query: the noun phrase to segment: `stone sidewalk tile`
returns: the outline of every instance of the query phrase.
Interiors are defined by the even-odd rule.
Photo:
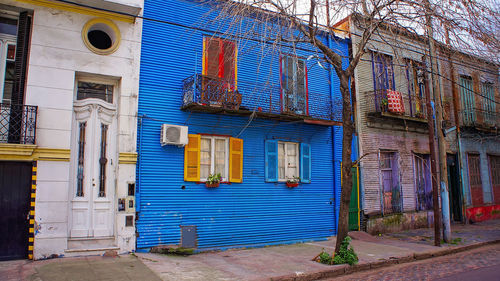
[[[103,257],[97,256],[73,258],[62,258],[38,261],[18,261],[0,262],[0,281],[18,281],[22,280],[31,281],[64,281],[68,280],[77,281],[104,281],[119,280],[130,281],[134,280],[147,281],[157,281],[161,280],[158,276],[141,262],[138,258],[131,255],[125,255],[117,257]]]
[[[377,268],[450,254],[472,249],[487,244],[500,242],[500,220],[490,222],[480,223],[473,225],[453,225],[453,231],[458,232],[465,241],[454,245],[445,244],[441,247],[434,247],[432,240],[422,239],[425,235],[433,234],[433,229],[407,231],[393,235],[370,236],[353,233],[352,245],[361,260],[356,266],[339,265],[329,266],[311,260],[323,250],[333,253],[335,244],[335,237],[327,241],[324,241],[250,249],[238,249],[219,252],[207,252],[185,257],[144,253],[137,254],[141,260],[164,280],[295,280],[315,280],[339,276],[355,272]],[[414,236],[418,238],[409,239]]]

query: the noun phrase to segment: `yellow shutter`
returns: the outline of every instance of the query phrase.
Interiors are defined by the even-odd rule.
[[[201,137],[200,135],[190,134],[188,136],[188,143],[185,147],[184,171],[184,181],[200,181],[200,157]]]
[[[243,178],[243,140],[236,138],[230,138],[230,145],[229,150],[230,148],[229,161],[229,181],[234,182],[241,183]]]

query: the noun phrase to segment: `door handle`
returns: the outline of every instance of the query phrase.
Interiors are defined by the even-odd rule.
[[[93,177],[92,182],[92,186],[95,186],[95,179]]]

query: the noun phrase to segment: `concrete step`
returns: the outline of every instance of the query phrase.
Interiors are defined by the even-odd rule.
[[[82,249],[88,249],[103,248],[116,247],[115,238],[113,237],[99,237],[97,238],[72,238],[68,239],[68,249],[70,250],[77,249],[75,250]]]
[[[116,246],[115,239],[114,237],[100,237],[98,238],[72,238],[68,239],[68,249],[65,250],[65,256],[68,257],[84,256],[97,255],[102,255],[107,252],[112,251],[119,251],[119,247]]]

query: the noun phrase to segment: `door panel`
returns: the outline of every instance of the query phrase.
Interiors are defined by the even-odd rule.
[[[113,235],[114,213],[113,203],[114,199],[114,166],[113,157],[116,152],[115,142],[116,130],[115,110],[113,106],[103,101],[95,99],[88,99],[75,102],[75,118],[73,127],[74,135],[72,162],[74,175],[72,181],[74,187],[72,204],[71,237],[108,237]],[[78,181],[82,181],[82,188],[78,187]],[[85,130],[80,129],[84,122]]]
[[[0,217],[0,260],[17,259],[26,258],[28,246],[28,231],[29,225],[28,216],[29,212],[32,166],[32,162],[0,162],[0,214],[2,214]]]
[[[483,191],[481,178],[480,165],[480,158],[479,154],[468,154],[469,176],[469,180],[471,192],[472,206],[483,206]]]

